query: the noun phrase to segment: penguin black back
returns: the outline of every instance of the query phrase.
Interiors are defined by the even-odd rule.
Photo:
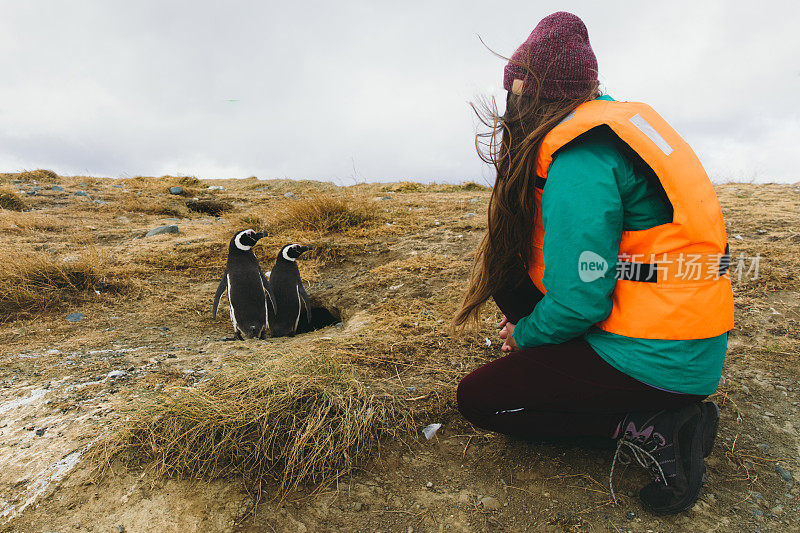
[[[275,307],[275,317],[270,319],[270,326],[273,336],[280,336],[293,335],[297,330],[301,320],[311,322],[311,313],[307,295],[302,283],[296,260],[301,254],[310,249],[310,247],[297,244],[291,244],[283,247],[276,258],[276,262],[270,274],[270,288]]]
[[[264,338],[268,325],[267,297],[269,283],[264,276],[252,247],[266,234],[247,229],[236,233],[230,242],[226,267],[215,296],[211,314],[215,318],[221,294],[227,290],[231,320],[236,338]]]

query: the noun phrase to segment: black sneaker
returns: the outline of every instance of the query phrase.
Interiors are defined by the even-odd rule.
[[[716,410],[702,408],[699,403],[677,409],[652,413],[632,413],[624,419],[621,427],[623,434],[619,440],[612,467],[611,476],[620,453],[629,453],[631,457],[654,474],[655,481],[644,487],[639,494],[644,507],[654,514],[674,514],[692,507],[699,497],[705,470],[703,460],[707,447],[710,454],[716,432],[709,429]]]
[[[714,443],[717,435],[720,415],[719,407],[712,401],[701,403],[701,409],[703,418],[702,422],[703,426],[703,454],[704,458],[709,457],[713,450]]]

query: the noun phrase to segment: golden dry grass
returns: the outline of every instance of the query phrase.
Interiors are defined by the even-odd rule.
[[[88,297],[93,290],[108,288],[107,266],[94,249],[88,249],[79,257],[69,260],[58,259],[46,253],[22,251],[16,248],[7,247],[0,252],[3,258],[0,264],[0,321],[12,320],[59,308],[68,302],[79,301]]]
[[[326,233],[331,232],[342,232],[352,228],[364,226],[377,219],[377,209],[375,205],[363,196],[355,194],[337,195],[314,193],[307,197],[283,202],[273,211],[268,219],[272,227],[280,228],[289,228]]]
[[[177,200],[156,198],[151,198],[136,196],[129,196],[122,201],[122,210],[126,212],[131,212],[158,215],[172,217],[179,217],[187,215],[187,211],[183,203]]]
[[[58,174],[53,171],[45,169],[36,169],[38,170],[27,171],[23,172],[18,175],[18,179],[25,180],[25,181],[32,180],[54,182],[58,182],[60,178]]]
[[[260,494],[266,481],[278,481],[281,496],[305,483],[326,483],[350,471],[377,450],[384,439],[397,438],[409,432],[411,424],[407,407],[390,393],[365,386],[356,376],[352,368],[325,356],[285,356],[279,359],[237,366],[214,376],[200,387],[181,387],[140,402],[96,450],[95,457],[102,468],[118,457],[131,467],[145,462],[159,475],[209,479],[241,475],[249,489]]]
[[[22,198],[12,189],[7,187],[5,187],[0,189],[0,209],[3,209],[13,211],[21,211],[25,209],[26,205]]]

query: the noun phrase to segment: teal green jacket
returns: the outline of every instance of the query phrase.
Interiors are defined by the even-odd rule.
[[[542,200],[544,235],[543,253],[546,266],[543,279],[547,292],[531,313],[516,324],[513,337],[521,348],[560,343],[581,337],[609,364],[633,378],[660,389],[689,394],[706,395],[715,392],[720,377],[727,345],[727,333],[713,338],[690,340],[660,340],[631,338],[604,331],[593,325],[607,318],[612,308],[612,294],[617,281],[612,277],[602,277],[590,282],[581,281],[577,264],[582,251],[592,251],[603,257],[609,265],[616,265],[622,231],[646,229],[672,221],[672,209],[659,183],[620,152],[619,141],[610,130],[599,128],[589,132],[558,152],[549,168]]]

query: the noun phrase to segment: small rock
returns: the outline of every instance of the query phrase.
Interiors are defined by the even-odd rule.
[[[297,196],[296,194],[291,192],[288,192],[284,194],[284,197],[289,198],[296,198]]]
[[[56,355],[60,353],[60,351],[56,349],[49,349],[51,350],[47,350],[47,354],[52,355]]]
[[[40,427],[42,428],[37,428],[35,431],[36,436],[43,436],[46,430],[46,427]]]
[[[793,475],[791,471],[785,469],[779,465],[776,465],[775,468],[776,472],[780,475],[783,480],[787,482],[792,482],[793,480]]]
[[[777,505],[771,509],[771,513],[774,515],[780,515],[783,511],[783,506],[781,505]]]
[[[224,186],[214,185],[208,187],[208,190],[224,191],[225,189],[226,188]]]
[[[107,374],[107,378],[112,379],[114,379],[125,376],[127,372],[123,370],[114,370],[116,371],[112,371]]]
[[[54,185],[50,187],[50,188],[51,191],[60,192],[62,192],[66,190],[62,187],[57,185]]]
[[[733,236],[735,237],[734,238],[738,240],[744,240],[744,239],[741,234],[737,234]]]
[[[90,195],[85,191],[77,191],[73,194],[76,196],[88,197]]]
[[[183,192],[183,188],[179,186],[174,186],[169,188],[169,190],[170,194],[177,195],[181,195]]]
[[[498,510],[501,508],[501,504],[498,499],[488,496],[490,497],[485,497],[481,499],[479,503],[483,506],[484,509],[492,511]]]
[[[426,483],[426,487],[429,489],[433,488],[433,483],[429,481],[429,482]]]
[[[164,234],[178,234],[179,230],[178,226],[174,225],[164,225],[166,226],[161,226],[153,229],[147,232],[146,237]]]
[[[78,322],[82,320],[86,316],[82,313],[78,312],[74,312],[69,314],[64,318],[68,321],[71,322]]]
[[[634,512],[632,511],[630,511],[625,514],[626,519],[631,520],[633,520],[635,517],[636,516]]]
[[[125,533],[125,529],[123,525],[119,525],[117,526],[118,530],[118,533]]]
[[[353,506],[354,511],[359,512],[363,509],[363,504],[360,502],[355,502],[354,501]]]
[[[757,445],[757,447],[760,452],[765,454],[769,453],[770,446],[766,443],[761,443]]]
[[[464,218],[470,218],[476,216],[476,213],[472,212],[469,212],[464,215]]]

